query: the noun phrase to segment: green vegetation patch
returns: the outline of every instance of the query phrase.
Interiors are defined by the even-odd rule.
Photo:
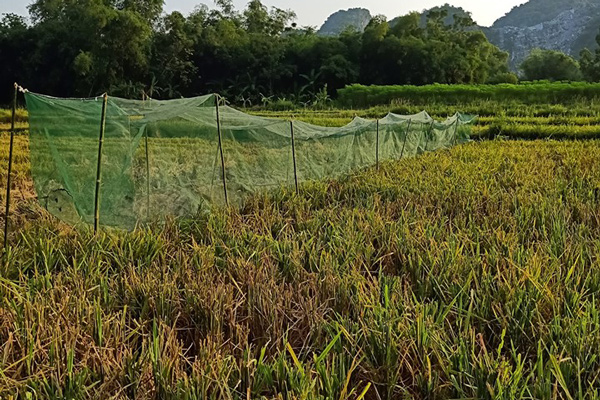
[[[400,85],[378,86],[351,85],[337,91],[339,104],[345,107],[363,108],[379,105],[388,105],[394,102],[405,102],[421,105],[432,103],[440,103],[448,105],[460,103],[469,103],[479,101],[516,102],[529,105],[534,104],[571,104],[575,102],[596,100],[600,99],[600,83],[568,82],[532,82],[517,84],[479,85],[447,85],[439,84],[420,86]]]

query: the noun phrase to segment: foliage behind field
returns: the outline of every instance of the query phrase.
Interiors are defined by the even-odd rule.
[[[305,185],[297,198],[290,189],[252,199],[242,210],[219,210],[210,215],[127,234],[115,232],[92,238],[88,233],[69,230],[36,210],[26,198],[18,200],[10,262],[2,267],[0,292],[0,396],[36,392],[40,397],[99,398],[260,398],[356,398],[365,390],[366,398],[565,398],[592,397],[599,383],[600,320],[596,301],[600,293],[600,206],[600,142],[513,142],[489,141],[383,165],[382,171],[367,170],[341,180]],[[26,136],[17,136],[17,187],[27,187],[28,167]],[[6,133],[2,137],[2,163],[6,163]]]
[[[311,27],[296,27],[294,11],[267,7],[258,0],[251,0],[243,10],[237,10],[231,0],[218,0],[212,9],[202,4],[186,17],[178,11],[163,15],[163,0],[109,1],[95,2],[56,0],[36,0],[31,2],[29,21],[10,13],[0,19],[0,103],[8,103],[14,80],[34,91],[62,97],[84,97],[107,92],[125,97],[141,98],[143,89],[154,98],[173,98],[218,92],[239,104],[259,104],[271,98],[285,98],[296,103],[318,103],[337,89],[354,82],[369,84],[482,83],[508,76],[508,55],[490,43],[482,32],[471,28],[475,24],[468,15],[449,25],[444,22],[446,15],[440,10],[430,12],[425,24],[421,25],[421,15],[414,13],[401,17],[394,26],[380,18],[374,18],[364,32],[348,32],[336,37],[321,37]]]
[[[451,105],[489,101],[497,102],[500,107],[506,107],[512,102],[524,105],[559,104],[566,105],[584,101],[593,101],[598,102],[600,98],[600,83],[568,82],[530,82],[517,84],[481,85],[436,85],[416,86],[403,85],[377,86],[351,85],[338,90],[338,103],[344,107],[362,108],[404,102],[417,105],[442,104]]]

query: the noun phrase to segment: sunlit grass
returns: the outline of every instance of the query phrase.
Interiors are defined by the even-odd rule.
[[[584,141],[480,141],[414,158],[390,162],[343,177],[303,184],[298,197],[292,187],[255,195],[238,208],[214,208],[212,212],[132,232],[104,231],[95,238],[87,229],[74,229],[49,216],[35,201],[29,161],[28,135],[16,135],[10,251],[0,268],[0,398],[58,398],[317,399],[475,398],[498,399],[537,398],[592,399],[598,396],[600,369],[600,143],[595,126],[598,116],[593,107],[584,108],[540,105],[523,110],[508,107],[480,120],[475,134],[492,137],[504,135],[532,139],[539,137],[592,139]],[[387,112],[383,107],[367,110],[296,111],[293,118],[328,126],[342,126],[356,116],[379,118]],[[0,133],[0,203],[4,203],[9,133]],[[191,152],[164,147],[166,159]],[[262,115],[289,118],[290,114],[256,111]],[[436,118],[443,118],[455,110],[439,108]],[[156,163],[157,173],[168,175],[171,170]]]
[[[34,200],[17,196],[9,262],[2,266],[0,285],[0,396],[36,394],[40,398],[262,398],[358,398],[364,391],[366,398],[499,398],[593,397],[598,384],[600,327],[597,299],[600,293],[600,199],[600,142],[490,142],[467,144],[454,149],[384,164],[379,172],[372,169],[338,180],[303,185],[297,198],[291,189],[253,197],[239,210],[216,209],[210,214],[130,233],[106,232],[95,238],[85,231],[74,231],[36,210]],[[17,136],[15,188],[30,191],[26,136]],[[5,164],[7,136],[3,134],[1,158]]]

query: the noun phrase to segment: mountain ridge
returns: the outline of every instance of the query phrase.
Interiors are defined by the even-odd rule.
[[[532,49],[538,48],[557,50],[576,57],[583,48],[593,49],[597,48],[596,37],[600,30],[600,1],[594,0],[531,0],[526,3],[515,7],[505,15],[497,19],[491,27],[478,26],[486,35],[492,43],[510,54],[509,62],[512,69],[516,71]],[[336,35],[348,28],[363,32],[369,21],[365,21],[366,15],[371,16],[370,10],[362,9],[339,10],[327,19],[319,31],[320,35]],[[430,10],[449,9],[449,15],[446,19],[445,23],[451,23],[454,14],[470,13],[462,8],[446,4],[421,11],[422,19]],[[390,24],[394,24],[399,18],[390,19]],[[356,10],[360,10],[361,19]]]
[[[532,49],[539,48],[557,50],[576,57],[585,48],[593,49],[597,47],[595,39],[600,27],[600,3],[587,0],[530,0],[529,2],[514,8],[504,16],[500,18],[489,28],[482,29],[490,41],[503,50],[509,52],[511,67],[516,70]]]
[[[362,33],[372,18],[370,11],[364,8],[351,8],[346,10],[340,10],[330,15],[318,31],[319,34],[325,36],[333,36],[341,34],[344,31],[348,29],[353,29]]]

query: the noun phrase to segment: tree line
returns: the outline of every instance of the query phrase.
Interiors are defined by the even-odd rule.
[[[465,84],[511,82],[517,79],[508,69],[508,54],[491,44],[469,16],[455,16],[453,24],[446,23],[447,12],[439,9],[429,12],[424,24],[420,14],[414,13],[395,19],[393,24],[379,16],[372,19],[364,32],[347,31],[336,37],[322,37],[313,28],[296,26],[294,11],[266,7],[258,0],[251,0],[243,10],[236,10],[231,0],[216,0],[213,8],[201,5],[186,17],[179,12],[163,13],[163,0],[36,0],[29,8],[29,19],[8,13],[0,22],[0,87],[9,88],[15,80],[35,91],[62,97],[89,97],[106,91],[116,96],[141,99],[142,92],[155,98],[186,97],[214,92],[224,95],[229,101],[246,106],[266,103],[276,99],[302,104],[326,102],[338,89],[352,83],[371,84],[408,84],[419,85],[432,83]],[[585,66],[598,63],[600,55],[589,53]],[[0,102],[8,102],[10,91],[2,89]]]

